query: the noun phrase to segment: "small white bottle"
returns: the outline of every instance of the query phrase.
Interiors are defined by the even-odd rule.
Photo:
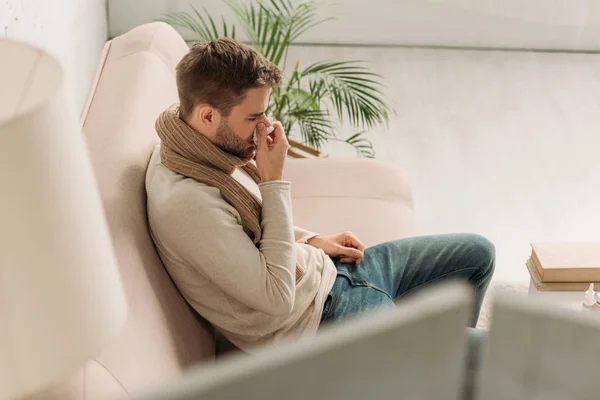
[[[594,289],[594,283],[591,283],[588,289],[585,293],[585,297],[582,305],[583,309],[582,310],[587,312],[592,311],[596,301]]]

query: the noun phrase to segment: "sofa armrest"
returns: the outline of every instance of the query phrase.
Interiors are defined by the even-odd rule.
[[[292,182],[292,199],[295,225],[323,234],[330,234],[351,229],[367,246],[386,241],[414,235],[415,230],[413,197],[411,185],[402,170],[391,164],[369,159],[323,158],[321,159],[291,159],[287,160],[283,178]]]

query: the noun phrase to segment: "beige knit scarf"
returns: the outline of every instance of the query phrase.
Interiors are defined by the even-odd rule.
[[[260,183],[260,173],[251,159],[243,159],[225,152],[216,146],[203,135],[194,130],[179,117],[179,106],[175,104],[160,114],[155,125],[158,135],[161,140],[160,155],[162,164],[169,169],[180,174],[210,186],[218,188],[225,200],[237,210],[245,227],[253,234],[253,241],[256,245],[261,240],[261,227],[260,223],[262,203],[231,175],[240,166],[256,183]]]

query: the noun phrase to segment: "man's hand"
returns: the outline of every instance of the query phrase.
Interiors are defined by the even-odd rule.
[[[355,263],[358,265],[363,261],[365,245],[351,232],[344,232],[335,235],[325,236],[317,236],[307,241],[308,244],[321,249],[328,255],[332,257],[338,257],[342,263]]]
[[[257,135],[257,140],[256,163],[261,175],[262,181],[266,182],[276,180],[281,180],[283,175],[283,170],[289,145],[283,127],[280,122],[275,122],[271,124],[275,129],[271,134],[267,134],[267,126],[263,123],[259,123],[256,129]]]

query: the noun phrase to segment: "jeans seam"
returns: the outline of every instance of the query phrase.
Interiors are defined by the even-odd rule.
[[[391,295],[384,290],[374,285],[368,281],[363,279],[360,280],[365,284],[354,284],[355,280],[351,277],[347,275],[344,273],[339,273],[338,271],[338,276],[342,276],[346,278],[349,282],[351,286],[356,287],[369,287],[374,289],[386,295],[389,299],[393,301],[394,299]]]
[[[444,274],[433,279],[422,283],[417,286],[412,288],[398,296],[396,298],[400,298],[409,293],[419,288],[424,285],[434,282],[447,276],[450,275],[460,272],[468,270],[476,270],[480,268],[474,267],[467,267]]]
[[[393,301],[394,300],[391,295],[384,290],[374,285],[367,281],[367,286],[372,288],[384,294],[388,297]]]

